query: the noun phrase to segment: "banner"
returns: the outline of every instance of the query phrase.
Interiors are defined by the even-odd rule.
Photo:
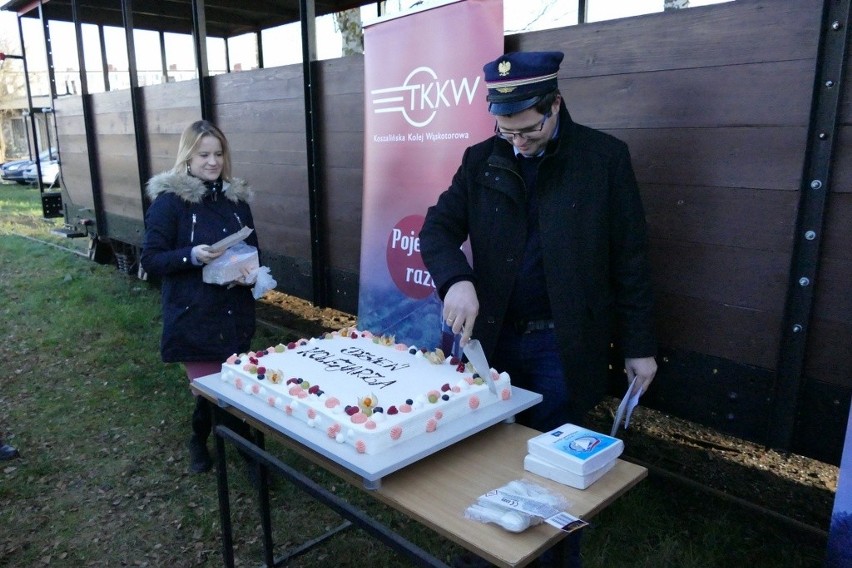
[[[395,341],[434,349],[441,341],[441,308],[431,278],[420,257],[418,236],[427,210],[449,185],[466,148],[493,134],[494,119],[488,114],[482,66],[503,53],[503,5],[499,0],[464,0],[411,12],[364,27],[365,77],[365,157],[358,322],[360,328],[397,337]]]
[[[847,568],[852,566],[852,409],[851,407],[847,425],[845,443],[843,450],[832,518],[829,533],[827,558],[825,564],[826,568]]]

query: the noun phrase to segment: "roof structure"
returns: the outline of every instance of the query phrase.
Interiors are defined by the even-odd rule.
[[[227,38],[300,21],[300,0],[204,0],[204,14],[206,22],[206,35]],[[133,28],[187,34],[192,33],[193,13],[191,0],[137,0],[132,3]],[[114,0],[77,0],[80,22],[90,24],[123,27],[121,3]],[[316,17],[371,4],[363,0],[306,0],[313,3]],[[72,22],[72,0],[43,0],[42,9],[45,19]],[[39,0],[11,0],[0,6],[0,10],[15,12],[24,17],[39,17]]]

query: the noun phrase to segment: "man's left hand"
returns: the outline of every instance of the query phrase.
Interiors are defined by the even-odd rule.
[[[647,357],[643,358],[625,358],[625,367],[628,383],[632,382],[634,377],[636,378],[636,386],[633,392],[637,392],[641,395],[646,392],[654,378],[657,371],[657,364],[654,357]]]

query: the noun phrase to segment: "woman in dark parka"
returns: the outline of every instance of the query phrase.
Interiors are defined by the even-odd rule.
[[[152,202],[146,213],[146,228],[141,264],[149,275],[161,278],[163,330],[161,341],[161,355],[164,362],[181,362],[190,380],[220,371],[222,362],[231,354],[248,351],[255,328],[255,309],[253,296],[248,285],[222,286],[202,282],[203,266],[223,254],[209,250],[209,245],[246,227],[255,228],[249,202],[251,190],[243,180],[232,178],[229,148],[224,134],[209,121],[197,121],[189,126],[182,135],[175,164],[172,170],[154,176],[147,184],[147,193]],[[192,420],[193,433],[189,445],[192,472],[200,473],[210,470],[212,463],[206,444],[211,428],[210,408],[198,398]],[[246,244],[258,247],[257,237],[254,231],[246,240]]]

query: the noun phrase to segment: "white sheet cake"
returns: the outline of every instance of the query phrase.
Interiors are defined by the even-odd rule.
[[[368,332],[350,328],[316,338],[268,348],[263,351],[231,356],[222,366],[221,379],[249,395],[257,396],[280,411],[282,426],[289,420],[298,419],[311,427],[325,430],[328,436],[340,443],[343,451],[377,454],[414,437],[435,431],[443,423],[464,418],[484,407],[511,399],[510,376],[490,370],[498,390],[496,394],[491,393],[482,378],[455,358],[445,358],[440,350],[432,351],[395,343],[392,337],[378,337]]]

